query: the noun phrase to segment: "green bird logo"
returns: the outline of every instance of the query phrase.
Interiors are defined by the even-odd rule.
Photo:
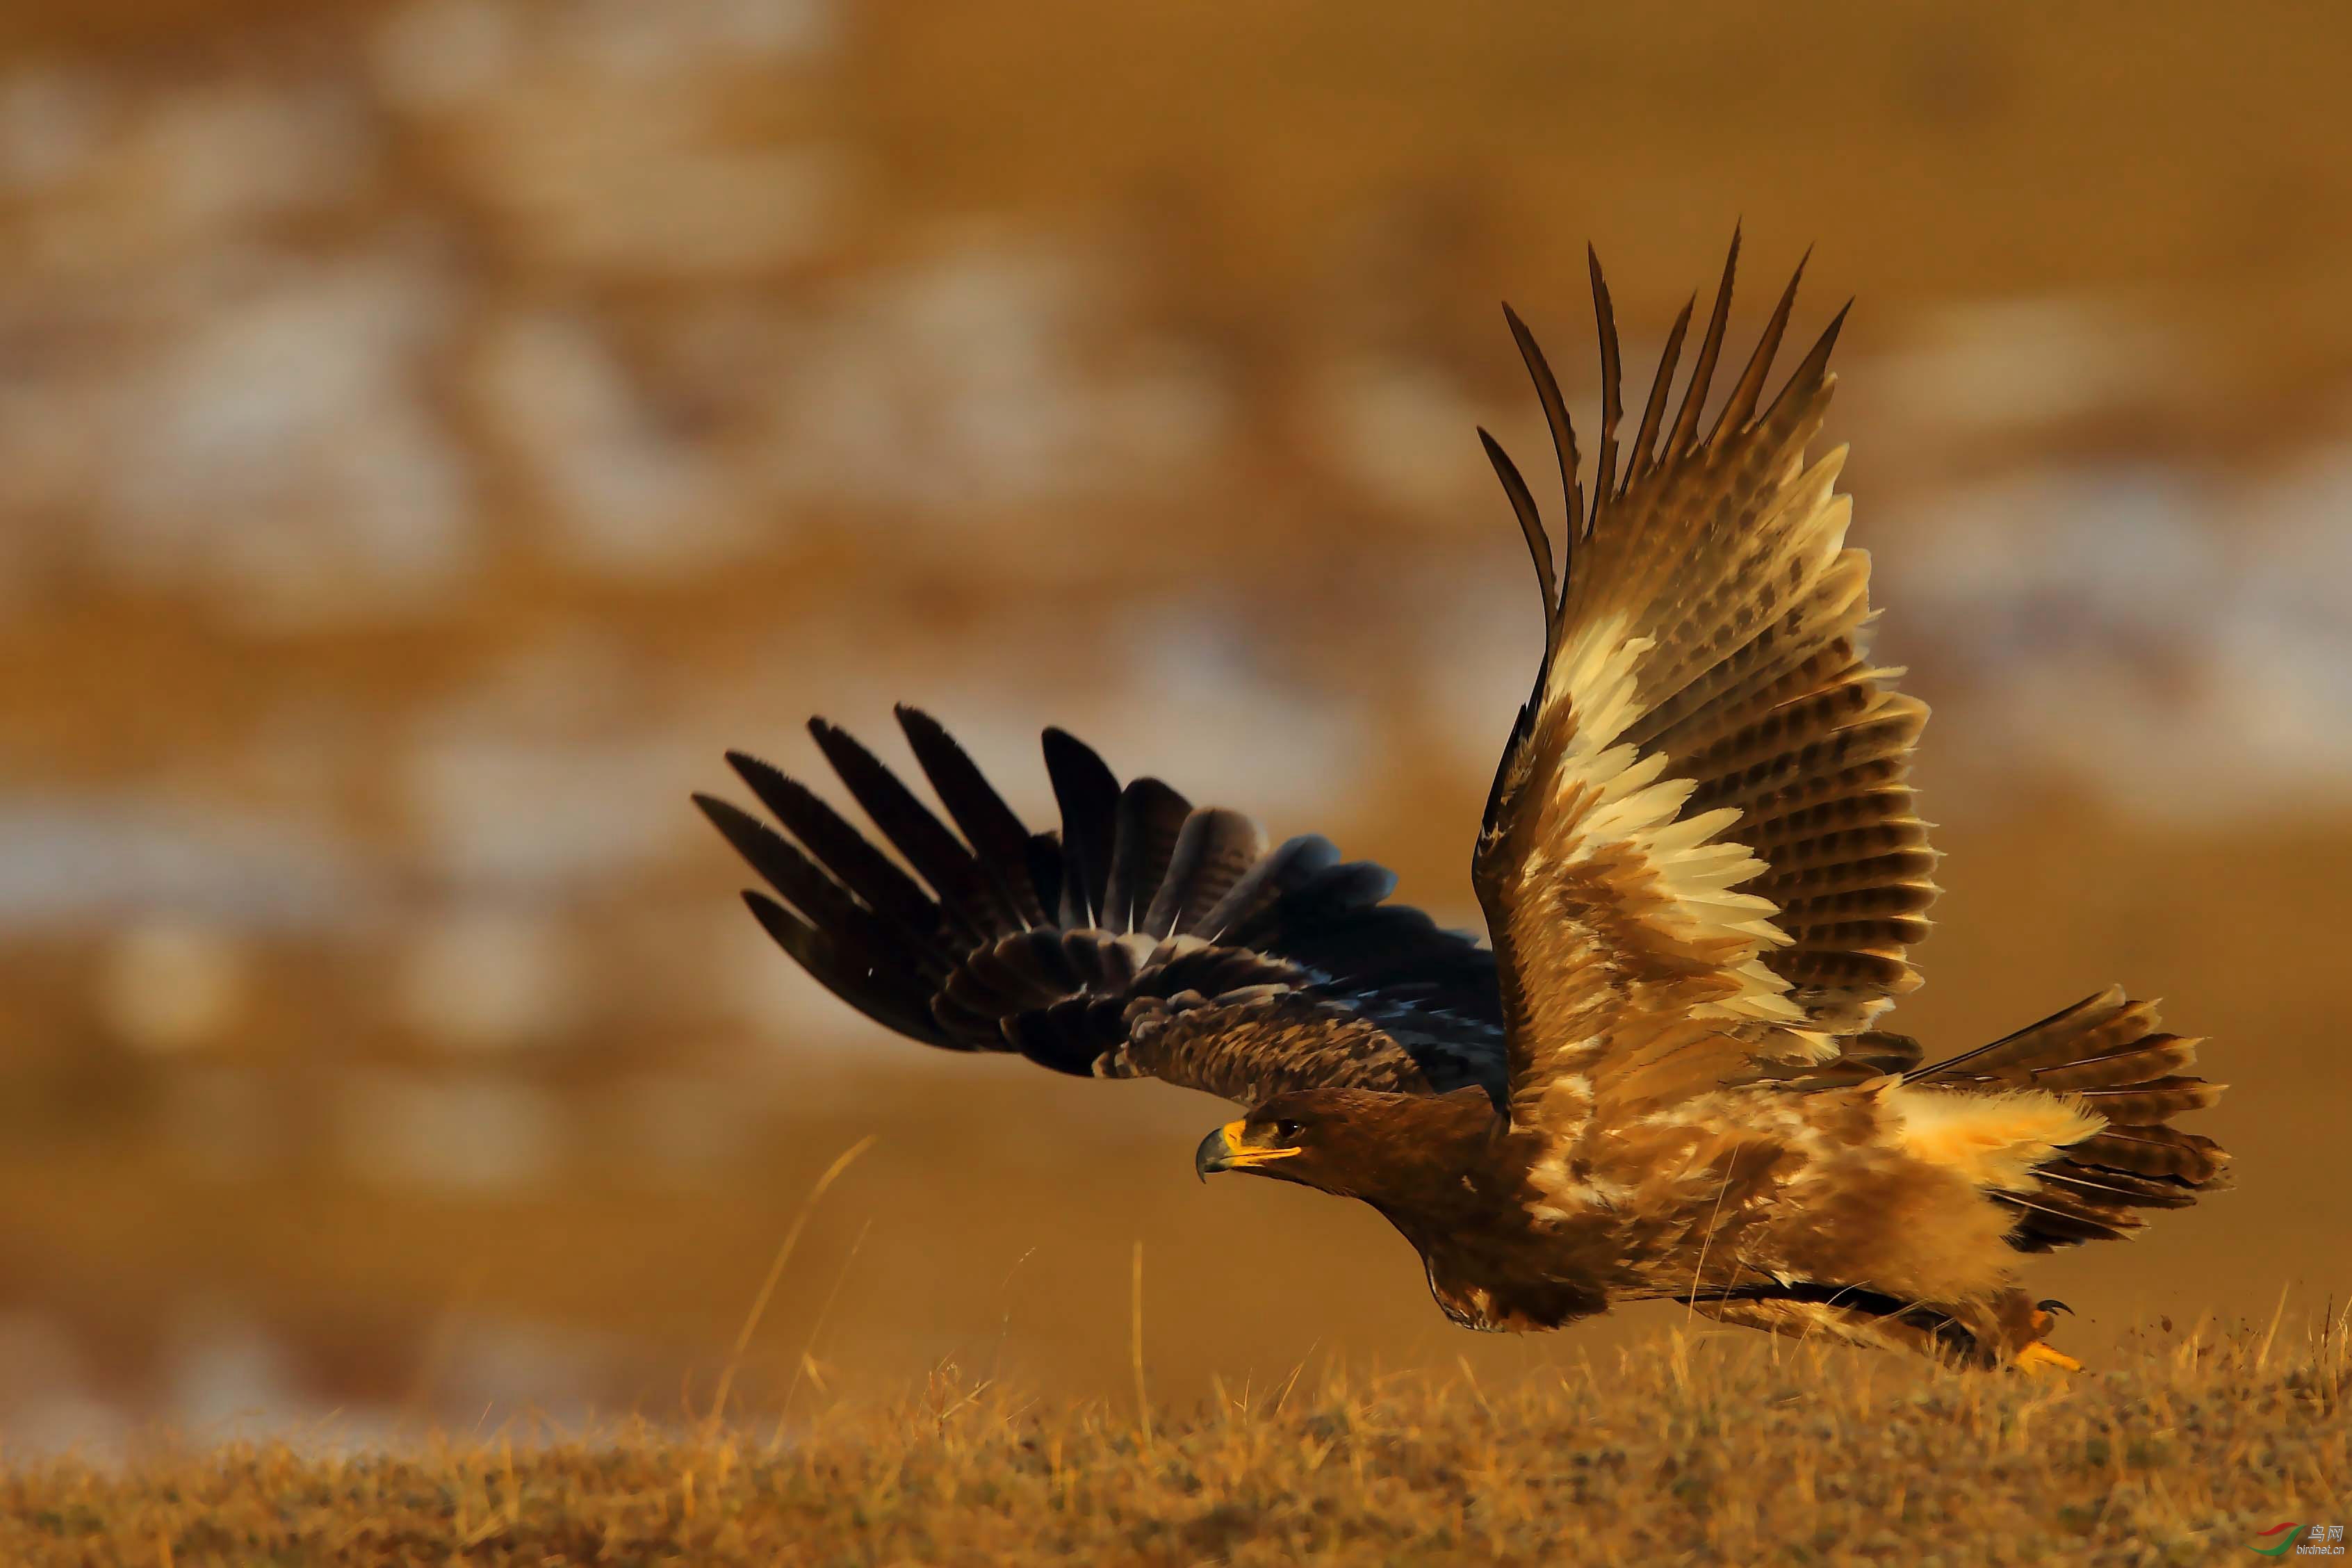
[[[2279,1524],[2258,1534],[2255,1541],[2263,1542],[2277,1536],[2277,1542],[2272,1545],[2250,1544],[2250,1548],[2258,1554],[2269,1558],[2283,1558],[2294,1544],[2300,1526],[2293,1521]]]

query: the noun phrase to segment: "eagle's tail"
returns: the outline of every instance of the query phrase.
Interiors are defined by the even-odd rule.
[[[2189,1075],[2199,1040],[2160,1032],[2155,1003],[2127,1000],[2121,989],[2113,987],[2000,1040],[1906,1076],[1907,1083],[1997,1094],[2032,1089],[2058,1093],[2103,1122],[2095,1131],[2067,1142],[2030,1171],[2031,1188],[1991,1194],[2021,1212],[2008,1239],[2021,1251],[2040,1252],[2088,1240],[2121,1237],[2145,1226],[2147,1209],[2187,1207],[2203,1192],[2226,1186],[2228,1153],[2210,1139],[2170,1127],[2173,1117],[2213,1104],[2225,1087]]]

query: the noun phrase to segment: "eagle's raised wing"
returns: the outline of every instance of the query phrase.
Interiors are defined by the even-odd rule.
[[[1493,954],[1413,908],[1383,902],[1395,879],[1375,864],[1343,862],[1327,839],[1299,837],[1267,854],[1256,826],[1233,811],[1196,807],[1155,778],[1121,784],[1094,752],[1058,729],[1045,731],[1044,752],[1062,817],[1059,832],[1030,832],[934,720],[903,706],[897,713],[919,762],[955,826],[951,830],[862,745],[820,719],[810,729],[843,784],[906,864],[885,854],[811,791],[761,761],[735,752],[729,761],[791,839],[726,802],[698,795],[699,807],[784,901],[747,892],[751,910],[778,944],[843,1000],[893,1030],[942,1048],[1012,1052],[1075,1075],[1158,1078],[1253,1105],[1288,1089],[1339,1086],[1436,1094],[1475,1084],[1500,1100],[1506,1059]]]
[[[1832,492],[1843,449],[1807,466],[1803,449],[1820,427],[1832,384],[1825,368],[1842,311],[1768,407],[1758,406],[1795,296],[1793,279],[1715,423],[1702,439],[1699,416],[1722,345],[1733,274],[1727,267],[1687,388],[1669,426],[1664,410],[1691,308],[1675,324],[1641,423],[1619,466],[1620,364],[1608,294],[1596,261],[1591,271],[1601,335],[1604,412],[1591,510],[1584,508],[1575,442],[1555,380],[1525,327],[1510,317],[1558,445],[1568,512],[1557,591],[1548,539],[1526,484],[1490,437],[1486,445],[1528,537],[1547,605],[1543,666],[1496,774],[1473,869],[1501,968],[1515,1122],[1564,1127],[1614,1106],[1621,1114],[1746,1077],[1782,1075],[1850,1053],[1869,1058],[1882,1037],[1855,1041],[1892,996],[1918,984],[1906,951],[1925,933],[1934,861],[1906,776],[1927,710],[1866,659],[1868,556],[1843,545],[1850,505]]]

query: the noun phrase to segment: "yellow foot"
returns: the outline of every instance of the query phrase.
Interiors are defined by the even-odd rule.
[[[2055,1300],[2045,1300],[2036,1303],[2030,1320],[2031,1331],[2038,1340],[2050,1333],[2057,1323],[2053,1310],[2072,1314],[2072,1309],[2063,1302]]]
[[[2071,1373],[2082,1371],[2082,1363],[2038,1340],[2027,1344],[2016,1352],[2011,1364],[2032,1375],[2042,1376],[2054,1371]]]

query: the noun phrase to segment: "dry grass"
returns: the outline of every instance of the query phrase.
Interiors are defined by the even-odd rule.
[[[1243,1394],[1139,1426],[1131,1408],[1045,1407],[942,1370],[913,1398],[840,1406],[786,1439],[747,1426],[680,1436],[639,1427],[554,1445],[504,1436],[362,1457],[309,1458],[285,1447],[154,1452],[118,1470],[53,1461],[0,1479],[0,1560],[12,1564],[483,1563],[2201,1563],[2236,1554],[2257,1530],[2341,1509],[2352,1468],[2343,1399],[2351,1365],[2341,1320],[2314,1333],[2185,1334],[2141,1341],[2109,1369],[2058,1384],[1949,1373],[1897,1360],[1735,1337],[1670,1335],[1616,1363],[1484,1386],[1472,1378],[1348,1379]]]

